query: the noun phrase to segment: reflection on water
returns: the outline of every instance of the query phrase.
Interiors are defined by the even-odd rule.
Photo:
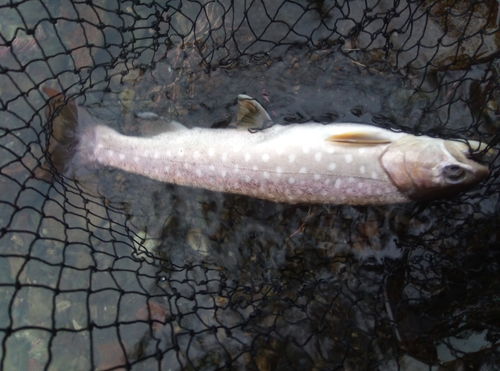
[[[443,4],[378,2],[367,10],[364,2],[254,2],[250,4],[223,2],[169,2],[168,6],[105,0],[91,4],[43,2],[1,7],[0,86],[1,97],[0,162],[0,328],[2,368],[8,370],[124,368],[143,369],[384,369],[457,369],[467,364],[493,370],[498,362],[497,233],[498,218],[497,161],[488,183],[456,199],[421,204],[375,207],[312,205],[292,206],[164,184],[110,169],[96,169],[78,183],[65,179],[48,184],[34,178],[31,173],[43,160],[46,133],[40,84],[66,90],[104,122],[126,134],[149,135],[162,130],[160,121],[137,119],[136,113],[151,111],[194,127],[226,126],[233,118],[237,94],[245,93],[258,98],[276,122],[363,122],[413,132],[491,140],[496,133],[495,103],[498,96],[497,71],[489,65],[497,50],[497,2],[487,2],[471,7],[462,2]],[[473,12],[470,23],[463,15]]]

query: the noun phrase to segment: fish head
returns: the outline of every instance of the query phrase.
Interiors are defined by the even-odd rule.
[[[463,142],[420,136],[407,135],[390,144],[381,155],[380,160],[382,166],[395,186],[410,199],[421,200],[446,197],[468,189],[487,177],[489,173],[488,167],[474,160],[475,155],[484,150],[485,146],[475,142],[469,142],[477,144],[468,144]]]

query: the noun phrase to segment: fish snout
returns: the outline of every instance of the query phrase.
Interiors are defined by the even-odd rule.
[[[489,167],[479,162],[484,155],[490,155],[493,151],[491,148],[487,150],[487,144],[471,141],[467,143],[447,140],[448,141],[444,141],[444,146],[452,158],[452,162],[444,167],[443,168],[443,178],[450,184],[454,184],[462,182],[474,185],[489,176]]]

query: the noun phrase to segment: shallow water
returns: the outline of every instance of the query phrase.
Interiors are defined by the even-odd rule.
[[[23,52],[4,52],[0,85],[4,107],[1,115],[0,272],[0,332],[3,369],[107,369],[128,363],[132,369],[284,369],[454,369],[464,361],[492,368],[497,361],[497,284],[498,167],[485,184],[455,199],[419,204],[373,207],[313,205],[292,206],[165,184],[111,169],[96,169],[76,183],[67,179],[48,184],[31,177],[45,145],[44,99],[37,89],[41,83],[57,87],[48,78],[57,75],[59,83],[97,118],[126,134],[147,135],[163,130],[157,123],[136,119],[137,112],[153,112],[193,127],[224,126],[234,118],[237,94],[245,93],[259,99],[276,123],[299,122],[360,122],[431,135],[493,138],[494,122],[475,125],[477,113],[467,101],[475,82],[492,73],[486,65],[426,74],[419,70],[430,54],[422,52],[412,68],[413,79],[398,68],[411,53],[401,53],[399,63],[391,53],[385,64],[363,35],[339,46],[311,47],[329,34],[327,26],[315,30],[323,8],[304,12],[304,5],[268,6],[267,11],[277,19],[301,19],[290,35],[280,22],[266,30],[262,3],[254,3],[247,15],[253,31],[237,7],[227,14],[225,29],[220,17],[230,3],[218,2],[203,9],[190,1],[179,12],[173,2],[166,13],[172,21],[160,25],[157,50],[151,47],[154,34],[148,17],[155,8],[124,3],[122,16],[116,16],[114,1],[102,1],[94,9],[83,4],[55,9],[42,1],[30,9],[21,5],[14,10],[25,15],[28,28],[37,25],[34,38],[19,31],[16,37]],[[329,38],[347,37],[353,21],[363,14],[356,1],[331,10],[325,24],[330,27],[347,7],[351,15],[338,23],[338,34]],[[0,8],[3,37],[14,38],[16,25],[24,23],[7,8]],[[73,20],[77,14],[93,22],[84,24],[86,37],[75,21],[37,22],[48,17],[48,13]],[[182,48],[177,35],[168,45],[161,34],[173,29],[186,36]],[[235,59],[235,39],[243,54],[262,50],[266,53]],[[122,52],[127,57],[109,68],[103,66]],[[100,46],[105,38],[108,48],[79,48],[91,42]],[[227,47],[200,54],[203,45],[210,49],[214,43]],[[303,35],[312,35],[309,45],[285,45],[306,39]],[[439,20],[433,19],[432,30],[439,30]],[[389,8],[385,2],[379,2],[378,11]],[[106,26],[101,33],[97,15]],[[44,62],[42,50],[53,57]],[[135,27],[129,31],[108,26]],[[440,50],[444,60],[450,50]],[[223,30],[235,32],[232,39]]]

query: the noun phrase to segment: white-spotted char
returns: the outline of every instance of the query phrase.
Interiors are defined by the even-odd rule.
[[[473,141],[467,143],[394,132],[372,126],[359,124],[337,124],[325,125],[313,123],[272,126],[263,130],[211,129],[198,128],[188,129],[176,122],[170,123],[170,131],[151,137],[136,137],[124,135],[97,122],[87,111],[71,102],[59,102],[59,106],[65,104],[59,115],[54,118],[53,127],[72,120],[78,120],[78,125],[71,123],[68,130],[73,130],[78,143],[73,149],[71,166],[66,164],[57,170],[70,175],[77,173],[77,166],[109,166],[165,182],[229,193],[247,195],[276,202],[303,203],[387,204],[443,197],[470,188],[488,175],[488,168],[471,159],[471,145],[475,151],[483,150],[485,146]],[[248,96],[241,95],[239,99],[238,117],[247,127],[269,125],[270,118],[260,104]],[[62,97],[52,89],[44,88],[49,97]],[[51,154],[54,164],[64,162]],[[54,103],[48,107],[53,110]]]

